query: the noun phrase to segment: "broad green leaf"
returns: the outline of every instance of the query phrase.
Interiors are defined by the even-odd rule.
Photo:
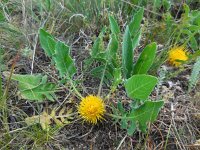
[[[157,78],[153,76],[147,75],[133,75],[132,77],[128,79],[125,83],[125,87],[128,97],[132,98],[133,99],[146,100],[154,88],[157,82]]]
[[[103,37],[104,33],[106,30],[106,28],[103,28],[101,32],[95,41],[92,48],[91,55],[94,59],[100,52],[102,52],[102,51],[104,48]]]
[[[131,36],[134,37],[137,33],[139,31],[141,22],[143,18],[144,9],[142,8],[138,10],[138,11],[134,16],[132,20],[129,25]]]
[[[51,0],[45,0],[45,5],[48,11],[49,11],[51,7],[51,2],[52,4]]]
[[[111,104],[112,111],[115,116],[121,116],[120,111],[121,110],[117,107],[118,108],[115,107]],[[120,120],[121,119],[117,117],[113,117],[114,121],[113,124],[115,124],[119,122]],[[119,100],[118,103],[121,103]],[[122,107],[123,109],[123,106]]]
[[[94,42],[92,49],[90,53],[91,57],[87,59],[84,61],[85,63],[84,67],[85,69],[92,65],[93,61],[96,60],[102,62],[106,62],[107,60],[107,53],[104,48],[104,42],[103,40],[104,34],[106,31],[106,27],[104,27],[101,31],[99,35]]]
[[[153,63],[153,62],[155,58],[157,47],[156,43],[152,43],[148,45],[144,48],[144,49],[140,55],[140,56],[137,61],[134,67],[133,73],[136,74],[146,74],[149,69]]]
[[[76,69],[74,63],[74,62],[69,54],[70,52],[70,48],[62,42],[58,41],[56,44],[54,59],[55,63],[56,63],[56,67],[59,71],[61,77],[67,76],[71,78],[72,78],[75,73],[76,73]]]
[[[193,67],[191,75],[189,79],[189,86],[188,91],[191,91],[192,88],[196,86],[197,81],[199,80],[200,72],[200,57],[198,57]]]
[[[105,67],[104,65],[100,65],[100,66],[94,68],[89,72],[93,75],[97,75],[101,78],[103,71]]]
[[[101,45],[102,41],[102,38],[100,37],[98,37],[95,41],[92,48],[91,56],[94,57],[101,51],[101,47],[102,43]]]
[[[55,52],[56,41],[51,37],[47,37],[48,48],[53,51],[52,56]]]
[[[91,58],[89,58],[85,60],[84,59],[85,64],[84,68],[87,68],[92,65],[93,61],[97,59],[97,60],[104,61],[106,60],[106,56],[105,52],[102,54],[103,51],[102,51],[104,48],[103,36],[105,31],[106,31],[106,28],[104,27],[99,35],[94,42],[91,52],[90,51]]]
[[[190,14],[191,15],[191,19],[190,19],[192,24],[196,25],[200,27],[200,11],[196,10],[192,10]]]
[[[124,78],[128,78],[132,75],[131,74],[133,67],[133,50],[131,37],[129,29],[129,27],[127,26],[123,37],[122,52],[122,66],[124,77]]]
[[[118,34],[120,33],[120,29],[116,20],[111,16],[109,16],[109,19],[111,30],[112,33],[117,35]]]
[[[27,75],[13,74],[11,78],[13,78],[11,79],[19,82],[18,85],[20,90],[32,89],[36,87],[40,84],[41,84],[42,80],[42,78],[44,78],[41,74],[35,75]],[[7,74],[6,76],[8,76]]]
[[[119,85],[120,84],[122,80],[121,73],[121,69],[119,68],[114,68],[113,73],[114,80],[113,81],[113,86],[115,86],[115,87]]]
[[[118,43],[118,41],[115,35],[113,34],[112,33],[111,38],[108,45],[107,56],[108,59],[107,59],[109,63],[114,62],[114,66],[116,64],[117,58]]]
[[[38,86],[34,88],[30,89],[22,90],[20,91],[20,95],[23,99],[27,99],[33,101],[43,102],[46,99],[53,101],[54,101],[55,97],[56,98],[55,94],[56,90],[56,84],[52,83],[47,83],[45,84],[41,84]]]
[[[127,113],[124,108],[122,102],[118,101],[117,105],[117,109],[116,114],[117,116],[121,116],[123,119],[120,120],[120,125],[122,129],[127,129],[128,127],[128,120],[126,116],[127,116]]]
[[[188,27],[188,31],[189,29],[192,33],[193,32],[200,30],[200,24],[199,26],[195,25],[189,25]]]
[[[0,23],[7,21],[6,20],[4,16],[3,12],[0,11]]]
[[[186,35],[191,36],[192,34],[192,32],[191,31],[187,29],[183,29],[182,32],[184,34],[188,34]]]
[[[18,85],[19,91],[20,96],[24,99],[41,102],[47,99],[53,101],[56,99],[55,93],[56,91],[56,84],[52,83],[47,83],[47,76],[43,76],[39,74],[40,75],[25,75],[13,74],[11,78],[13,80],[18,81]],[[6,72],[4,72],[4,75],[8,77],[9,74]]]
[[[129,121],[130,123],[127,129],[127,132],[129,136],[133,135],[133,134],[135,131],[137,127],[136,122],[137,121],[131,120]]]
[[[125,114],[126,112],[123,106],[121,101],[118,101],[117,106],[117,108],[121,114]]]
[[[105,65],[100,65],[102,66],[99,66],[95,68],[92,69],[90,73],[92,74],[90,75],[94,75],[93,76],[101,79],[105,68]],[[109,83],[112,79],[113,77],[111,73],[111,71],[109,71],[109,68],[108,65],[105,71],[105,72],[104,80],[103,80],[108,86],[109,84]]]
[[[128,127],[128,120],[126,116],[126,114],[122,115],[123,119],[120,121],[120,125],[122,129],[127,129]]]
[[[184,12],[185,10],[184,15],[187,15],[188,17],[190,10],[189,6],[185,3],[183,5]]]
[[[147,123],[151,123],[156,120],[157,117],[160,110],[164,103],[163,101],[145,101],[144,104],[137,108],[132,111],[127,117],[128,118],[131,120],[135,120],[134,121],[139,123],[139,128],[142,132],[146,132],[147,127]]]
[[[55,44],[55,42],[52,36],[53,35],[51,35],[43,29],[40,29],[39,32],[39,38],[41,46],[44,50],[46,54],[50,57],[55,53],[55,49],[52,49],[52,45],[50,48],[49,45]],[[48,39],[51,38],[51,40]]]
[[[118,122],[120,123],[120,127],[123,129],[126,129],[129,135],[132,135],[136,129],[137,125],[136,127],[136,121],[131,118],[131,119],[127,117],[129,113],[125,111],[124,106],[123,108],[122,102],[118,101],[117,106],[116,110],[115,108],[113,112],[115,116],[121,116],[122,119],[120,119],[120,122],[119,119],[116,118],[116,122]]]
[[[104,51],[105,52],[101,52],[96,55],[95,60],[97,60],[101,62],[106,62],[107,60],[107,53]]]
[[[132,40],[133,50],[135,50],[135,49],[139,44],[141,37],[141,29],[134,37]]]
[[[193,35],[190,39],[190,44],[193,51],[199,50],[198,49],[198,44],[194,36]]]

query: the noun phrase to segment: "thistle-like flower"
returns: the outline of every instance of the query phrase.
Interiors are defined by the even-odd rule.
[[[99,97],[91,95],[88,96],[82,99],[78,107],[78,111],[80,115],[83,119],[85,121],[89,122],[93,124],[97,124],[98,121],[104,118],[103,117],[103,116],[106,110],[105,109],[105,105],[102,99]]]
[[[187,61],[188,59],[187,53],[184,46],[176,46],[172,48],[169,52],[168,57],[168,61],[170,64],[175,66],[178,67],[183,63],[181,62]]]

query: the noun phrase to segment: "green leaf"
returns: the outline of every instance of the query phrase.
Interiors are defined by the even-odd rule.
[[[156,120],[157,117],[160,110],[164,103],[163,101],[145,101],[144,104],[137,108],[132,111],[127,117],[128,118],[129,118],[134,121],[139,123],[139,128],[142,132],[146,132],[147,127],[147,123],[151,123]]]
[[[55,50],[56,42],[53,38],[48,36],[47,39],[48,47],[50,50],[54,50],[52,52],[52,56],[55,52]]]
[[[106,28],[103,28],[101,32],[95,41],[92,48],[91,55],[94,59],[100,52],[102,52],[102,49],[104,49],[103,37],[104,33],[106,30]]]
[[[53,45],[54,44],[56,43],[53,38],[52,35],[51,35],[43,29],[40,29],[39,32],[39,38],[41,46],[44,50],[46,54],[50,57],[55,53],[55,49],[52,49],[52,46],[50,48],[49,45]],[[48,39],[51,38],[51,40]]]
[[[19,91],[20,96],[24,99],[41,102],[45,100],[46,99],[53,101],[54,101],[55,97],[56,99],[55,92],[56,88],[56,84],[52,83],[47,83],[47,76],[37,75],[25,75],[13,74],[11,78],[13,80],[18,81],[18,85]],[[8,77],[8,73],[5,72],[4,75]]]
[[[192,10],[190,14],[191,16],[190,15],[191,19],[191,23],[200,27],[200,11],[196,10]]]
[[[121,101],[118,101],[117,106],[117,108],[111,107],[113,108],[113,112],[115,116],[119,116],[120,116],[120,120],[118,117],[115,118],[114,116],[115,120],[115,123],[119,122],[120,123],[120,127],[123,129],[126,129],[129,135],[132,135],[133,133],[136,129],[136,124],[135,120],[132,119],[134,118],[128,118],[129,113],[125,110]]]
[[[194,33],[196,29],[198,31],[200,28],[198,26],[192,25],[194,26],[189,26],[188,29],[186,29],[182,30],[183,35],[184,34],[187,34],[189,39],[190,45],[193,50],[193,51],[198,50],[198,44],[193,33],[191,31],[195,30],[194,31]]]
[[[42,80],[42,78],[44,78],[41,74],[35,75],[27,75],[13,74],[11,78],[13,79],[11,80],[19,81],[19,85],[18,85],[20,90],[32,89],[36,87],[40,84],[41,84]],[[6,76],[8,76],[7,74]]]
[[[117,87],[122,81],[121,72],[121,68],[114,68],[113,73],[113,79],[114,77],[112,84],[111,90],[114,91]]]
[[[111,71],[109,71],[109,69],[108,65],[106,69],[105,66],[106,65],[100,65],[100,66],[93,68],[90,72],[91,75],[100,79],[101,79],[104,71],[105,69],[105,75],[103,81],[108,85],[110,81],[111,81],[113,77],[112,76]]]
[[[197,81],[199,80],[200,68],[200,57],[198,57],[193,67],[191,75],[189,79],[189,86],[188,91],[191,91],[192,88],[196,86]]]
[[[116,20],[111,16],[109,16],[109,19],[111,30],[112,33],[117,35],[118,34],[120,33],[120,29]]]
[[[194,33],[195,32],[199,30],[200,30],[200,24],[199,26],[195,25],[189,25],[188,28],[188,30]],[[187,35],[192,35],[192,33],[191,33]],[[187,30],[186,28],[185,30]],[[186,34],[187,34],[187,33],[186,32]]]
[[[127,129],[128,125],[128,121],[126,117],[126,114],[125,114],[121,117],[125,118],[120,121],[120,125],[122,129]]]
[[[99,76],[99,78],[101,78],[103,71],[105,68],[105,66],[104,65],[100,65],[100,66],[93,68],[90,72],[90,74]]]
[[[43,102],[46,99],[53,101],[54,101],[55,97],[56,99],[55,93],[56,88],[56,84],[52,83],[47,83],[45,84],[41,84],[38,86],[34,88],[25,90],[21,90],[20,92],[21,96],[23,99],[27,99],[33,101]]]
[[[115,35],[113,34],[112,33],[111,38],[108,45],[107,56],[108,59],[107,59],[109,63],[114,62],[116,65],[117,57],[118,43],[118,41]]]
[[[158,81],[156,77],[148,75],[133,75],[132,77],[128,79],[125,83],[125,87],[128,97],[132,98],[133,99],[146,100],[154,88],[157,82]]]
[[[48,11],[51,9],[51,0],[45,0],[45,4]]]
[[[169,10],[171,7],[171,1],[165,0],[163,0],[162,5],[163,3],[163,7],[167,10]]]
[[[136,122],[133,120],[128,121],[130,122],[128,129],[127,127],[127,132],[129,136],[133,135],[134,131],[135,132],[137,125],[136,127]]]
[[[157,11],[155,10],[160,8],[162,4],[160,0],[153,0],[153,11]]]
[[[2,83],[2,77],[0,73],[0,101],[3,96],[3,92]]]
[[[56,67],[59,71],[61,77],[63,77],[67,75],[68,77],[72,78],[75,73],[76,73],[76,69],[73,61],[72,58],[71,59],[69,52],[70,54],[70,48],[62,42],[58,41],[56,44],[54,59],[55,63],[56,63]]]
[[[97,60],[101,62],[106,62],[107,60],[107,53],[104,51],[105,52],[101,52],[96,55],[95,60]]]
[[[140,55],[140,56],[134,67],[133,73],[136,74],[146,74],[149,69],[153,63],[153,62],[155,58],[157,48],[156,43],[152,43],[148,45],[144,48],[144,49]]]
[[[102,43],[101,45],[102,41],[102,39],[103,38],[99,37],[95,40],[93,47],[92,48],[91,56],[94,57],[101,51],[101,47]]]
[[[0,11],[0,23],[7,21],[6,20],[4,16],[3,12]]]
[[[118,101],[117,106],[117,108],[121,114],[125,114],[126,112],[123,106],[121,101]]]
[[[134,37],[135,35],[136,33],[137,35],[138,30],[139,32],[141,22],[143,18],[144,8],[139,9],[138,11],[134,16],[132,20],[129,25],[131,36]]]
[[[129,31],[129,27],[127,26],[123,37],[122,52],[122,66],[124,77],[124,78],[128,78],[132,75],[131,74],[133,67],[133,50],[131,36]]]
[[[190,39],[190,43],[191,47],[193,50],[194,51],[198,50],[198,44],[194,36],[193,35]]]
[[[134,37],[132,40],[133,50],[135,50],[135,49],[139,44],[141,37],[141,29]]]
[[[185,10],[184,14],[188,16],[190,11],[190,10],[189,6],[185,3],[183,5],[184,12]]]

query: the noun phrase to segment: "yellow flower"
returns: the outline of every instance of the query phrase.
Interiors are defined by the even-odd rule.
[[[84,120],[93,124],[97,124],[97,121],[103,119],[102,115],[103,116],[105,112],[105,105],[102,99],[99,97],[91,95],[90,95],[86,97],[81,100],[81,102],[78,107],[78,111],[80,115]]]
[[[176,66],[177,67],[181,65],[183,63],[180,61],[184,61],[183,62],[188,60],[187,52],[185,51],[185,47],[183,46],[178,46],[173,47],[169,52],[168,57],[168,62],[172,65]]]

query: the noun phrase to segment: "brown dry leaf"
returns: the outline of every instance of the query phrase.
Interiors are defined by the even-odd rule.
[[[47,130],[48,131],[50,127],[50,126],[54,121],[56,125],[61,126],[65,125],[70,123],[69,119],[72,119],[73,117],[69,115],[72,113],[72,109],[67,110],[66,107],[63,107],[58,113],[58,115],[56,115],[56,110],[55,108],[50,111],[48,111],[44,110],[40,115],[36,115],[31,117],[27,117],[25,120],[25,122],[29,125],[31,125],[39,123],[41,126],[43,130]],[[50,114],[46,113],[49,112],[50,112]]]
[[[166,103],[169,99],[173,99],[174,97],[174,91],[170,89],[165,86],[162,86],[162,91],[161,96],[162,94],[162,98]]]
[[[191,114],[194,120],[195,118],[195,121],[200,121],[200,113],[195,113]]]
[[[200,138],[198,141],[197,139],[194,145],[196,146],[200,146]]]
[[[42,113],[43,114],[39,116],[39,123],[40,123],[43,130],[49,130],[49,129],[51,122],[51,116],[49,116],[45,111]]]
[[[41,115],[31,116],[33,117],[27,117],[25,120],[25,122],[29,125],[31,125],[39,123],[41,126],[43,130],[49,130],[49,126],[51,123],[51,119],[52,117],[45,112],[47,111],[43,111]]]
[[[193,115],[198,119],[200,119],[200,113],[194,113]]]

